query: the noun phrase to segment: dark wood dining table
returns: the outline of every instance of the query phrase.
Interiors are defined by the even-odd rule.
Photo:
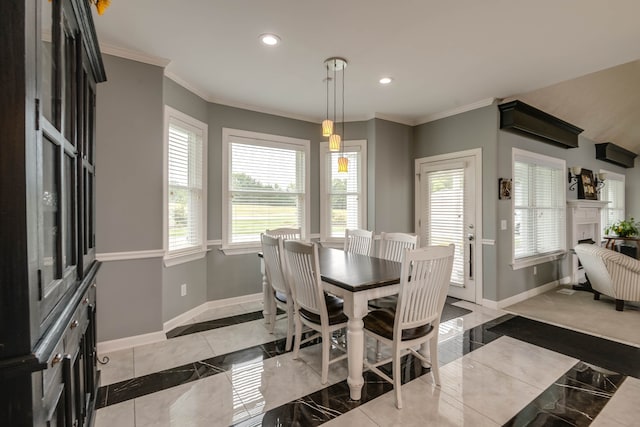
[[[354,400],[360,400],[362,388],[364,384],[363,371],[364,349],[364,341],[363,318],[368,314],[368,302],[372,299],[398,294],[401,269],[401,263],[374,257],[345,252],[339,249],[319,248],[320,274],[326,291],[340,297],[344,300],[344,312],[349,318],[347,326],[348,375],[347,382],[350,388],[350,397]]]
[[[397,294],[399,289],[401,263],[374,257],[346,252],[340,249],[326,248],[319,245],[318,254],[320,265],[320,275],[326,291],[340,297],[344,300],[344,311],[349,319],[347,326],[347,346],[349,373],[347,380],[350,391],[350,395],[353,400],[360,400],[364,379],[362,374],[364,355],[364,324],[362,320],[368,313],[369,301],[376,298]],[[276,310],[273,294],[267,280],[264,269],[264,263],[261,264],[264,299],[263,314],[267,323],[272,318],[271,314]]]
[[[360,400],[362,388],[364,384],[363,371],[364,349],[364,341],[363,318],[368,314],[368,304],[370,300],[398,293],[401,269],[401,263],[374,257],[345,252],[341,250],[319,246],[319,252],[320,274],[326,291],[340,297],[344,300],[344,312],[349,318],[347,327],[348,376],[347,381],[350,388],[350,397],[354,400]],[[262,264],[264,300],[264,316],[268,323],[275,306],[273,295],[264,273],[264,266]]]

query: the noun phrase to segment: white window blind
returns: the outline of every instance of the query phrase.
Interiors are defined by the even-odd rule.
[[[452,169],[431,171],[426,174],[429,188],[429,199],[424,216],[430,225],[427,229],[427,245],[447,245],[453,243],[455,247],[454,263],[450,282],[457,284],[464,284],[464,260],[462,255],[464,223],[464,168],[456,168]]]
[[[206,233],[205,216],[206,202],[205,181],[206,177],[204,160],[206,141],[206,125],[173,109],[166,107],[167,135],[167,178],[166,182],[167,204],[166,224],[167,228],[167,252],[174,255],[189,252],[206,250]]]
[[[513,200],[514,218],[513,233],[513,251],[514,265],[520,260],[527,259],[560,253],[565,250],[566,210],[565,164],[562,160],[514,149],[513,180],[514,195]]]
[[[235,131],[236,135],[225,135],[228,164],[227,188],[225,196],[227,201],[227,226],[225,246],[242,245],[247,246],[259,244],[260,234],[266,230],[285,227],[290,228],[302,228],[302,235],[307,235],[308,196],[307,192],[308,180],[307,173],[309,142],[270,135],[257,134],[253,137],[244,137],[236,134],[254,134],[249,132]]]
[[[366,166],[363,159],[366,155],[366,141],[344,141],[344,152],[330,152],[326,143],[322,144],[321,152],[322,158],[321,167],[322,173],[323,191],[321,207],[323,218],[322,228],[321,232],[323,240],[343,239],[346,229],[361,228],[366,228],[366,175]],[[338,172],[338,159],[341,155],[348,159],[348,172]]]
[[[614,223],[625,219],[625,176],[602,170],[600,171],[607,174],[604,187],[601,189],[600,196],[600,200],[611,202],[601,209],[602,220],[602,232],[605,236],[605,229]]]

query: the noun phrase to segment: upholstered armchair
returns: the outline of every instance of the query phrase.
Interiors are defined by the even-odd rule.
[[[616,299],[616,310],[623,311],[624,301],[640,301],[640,261],[620,253],[592,244],[578,244],[574,249],[586,273],[594,291],[594,299],[598,300],[601,293]]]

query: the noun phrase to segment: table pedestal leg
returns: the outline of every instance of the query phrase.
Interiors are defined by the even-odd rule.
[[[348,374],[347,382],[350,388],[350,397],[354,400],[360,400],[361,396],[361,391],[364,384],[364,379],[362,373],[363,369],[364,351],[364,337],[363,328],[364,322],[360,319],[350,319],[347,326],[348,360]]]

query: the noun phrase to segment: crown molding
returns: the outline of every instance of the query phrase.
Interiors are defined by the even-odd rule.
[[[491,105],[496,101],[496,98],[487,98],[478,101],[455,108],[450,110],[425,116],[420,119],[416,121],[415,126],[423,124],[459,114]]]
[[[164,75],[171,80],[204,100],[211,103],[209,94],[205,91],[203,89],[199,88],[183,79],[179,76],[171,71],[170,71],[165,68]]]
[[[170,59],[163,58],[150,55],[140,52],[127,49],[104,43],[100,43],[100,49],[102,53],[136,61],[165,68],[171,61]]]

